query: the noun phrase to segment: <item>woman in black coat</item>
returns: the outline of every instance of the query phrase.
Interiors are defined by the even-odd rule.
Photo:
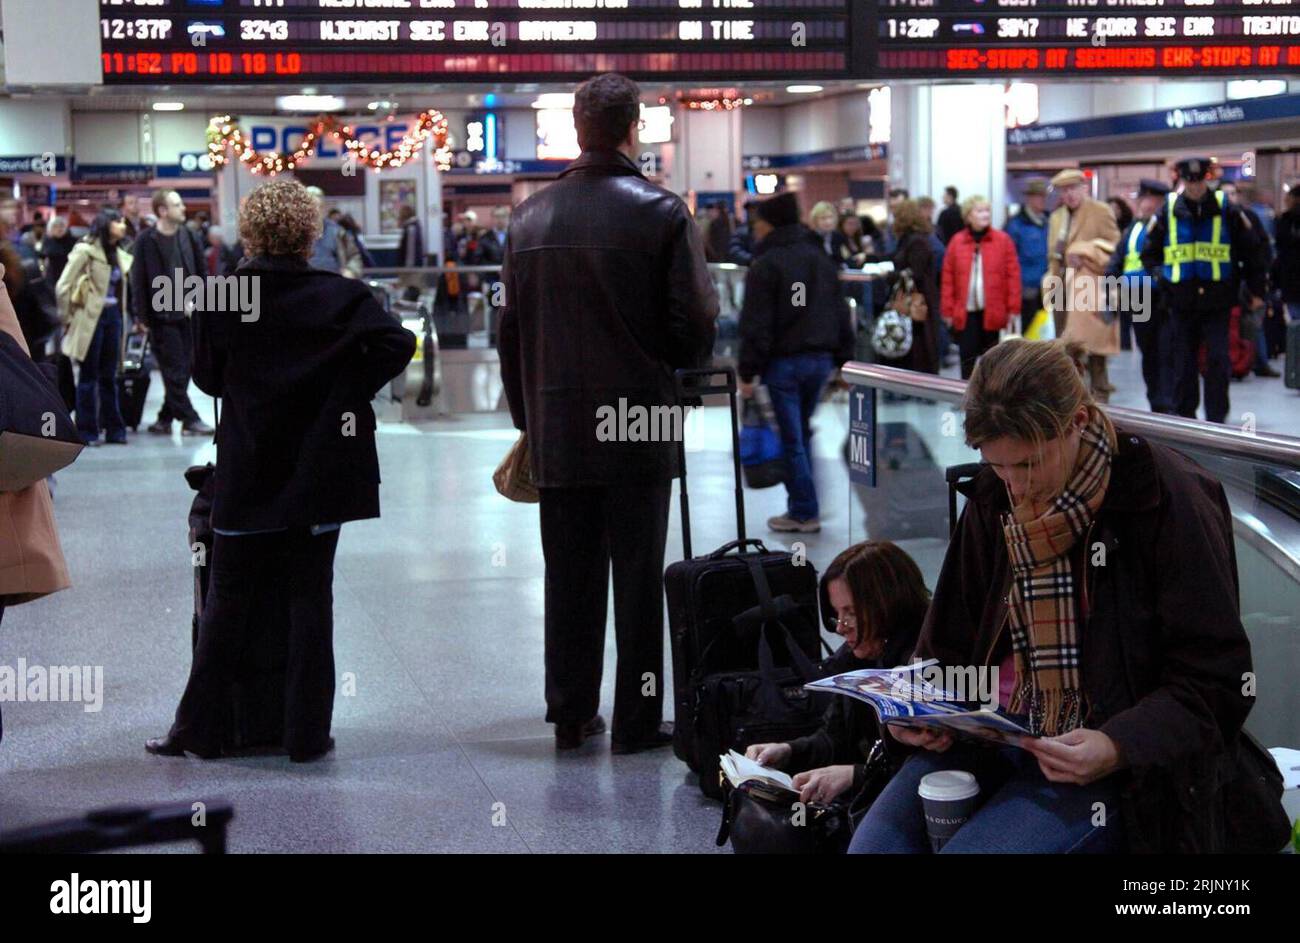
[[[208,594],[204,603],[190,678],[168,736],[146,742],[152,754],[218,756],[226,739],[227,704],[245,643],[284,617],[285,607],[251,589],[264,586],[287,596],[288,662],[284,680],[284,747],[294,761],[312,760],[329,752],[334,686],[332,627],[332,566],[342,523],[379,516],[379,477],[372,396],[404,368],[415,352],[415,337],[385,312],[364,284],[307,264],[322,225],[317,201],[297,181],[275,180],[251,192],[240,213],[240,233],[247,257],[237,270],[240,303],[194,313],[194,380],[202,391],[223,398],[211,522],[214,533]]]
[[[841,552],[827,569],[822,579],[823,607],[833,608],[837,615],[836,630],[846,643],[825,665],[833,675],[859,669],[893,667],[906,662],[916,642],[930,597],[920,570],[909,555],[889,541],[864,541]],[[819,731],[789,742],[756,744],[748,748],[746,755],[760,764],[793,773],[801,801],[824,803],[842,797],[849,800],[865,784],[866,760],[881,734],[876,714],[869,705],[847,696],[832,696]]]
[[[909,354],[894,365],[921,372],[937,374],[940,366],[939,345],[939,329],[941,321],[938,280],[939,272],[930,238],[931,226],[928,218],[915,201],[905,200],[896,206],[893,227],[898,243],[893,259],[895,274],[910,270],[915,287],[925,299],[928,315],[924,322],[913,322],[913,343]],[[891,295],[897,284],[897,277],[890,289]]]
[[[1250,646],[1240,617],[1232,516],[1222,485],[1189,458],[1114,425],[1092,400],[1080,371],[1078,344],[1007,339],[980,357],[968,384],[963,405],[965,442],[982,453],[983,470],[958,488],[968,499],[948,548],[914,654],[948,668],[996,670],[998,704],[1032,732],[1015,746],[953,741],[952,734],[889,727],[888,735],[919,750],[904,763],[855,830],[850,852],[931,852],[917,790],[921,778],[944,768],[974,773],[981,792],[975,810],[942,853],[1043,853],[1276,851],[1283,846],[1289,827],[1277,790],[1267,797],[1262,772],[1275,763],[1241,736],[1241,727],[1255,701]]]

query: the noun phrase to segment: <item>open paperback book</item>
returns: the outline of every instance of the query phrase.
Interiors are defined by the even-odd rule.
[[[822,679],[805,685],[808,690],[847,695],[869,704],[875,711],[881,723],[916,728],[945,729],[958,736],[1014,745],[1019,738],[1036,736],[1014,717],[1000,710],[990,710],[959,699],[953,694],[932,684],[923,677],[923,670],[937,664],[937,660],[931,659],[888,669],[864,669]]]
[[[734,750],[730,750],[725,754],[721,754],[719,758],[720,766],[723,774],[733,787],[749,782],[758,784],[774,798],[787,798],[786,793],[796,801],[800,791],[794,787],[791,776],[779,770],[763,766]]]

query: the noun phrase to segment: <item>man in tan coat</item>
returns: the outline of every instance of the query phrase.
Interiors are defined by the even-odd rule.
[[[0,492],[0,621],[7,607],[27,602],[69,587],[70,579],[57,532],[48,485],[42,480],[18,492]],[[7,289],[0,285],[0,330],[12,336],[25,353],[29,353]],[[0,278],[4,272],[0,265]]]
[[[1109,206],[1088,196],[1086,178],[1078,169],[1066,169],[1051,179],[1052,189],[1060,195],[1061,203],[1050,215],[1048,229],[1049,267],[1043,286],[1044,303],[1051,307],[1057,336],[1080,342],[1088,353],[1088,373],[1093,396],[1099,402],[1106,402],[1114,387],[1108,382],[1106,357],[1120,352],[1118,317],[1106,322],[1106,301],[1101,279],[1120,234],[1113,212]]]

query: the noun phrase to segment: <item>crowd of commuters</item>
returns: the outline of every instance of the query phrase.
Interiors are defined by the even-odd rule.
[[[844,207],[819,202],[804,215],[794,192],[749,203],[740,228],[719,205],[702,228],[679,197],[645,179],[636,160],[640,89],[612,73],[582,84],[573,111],[582,154],[549,186],[482,228],[469,212],[446,230],[447,261],[501,267],[500,371],[513,424],[526,438],[544,555],[545,701],[557,749],[571,749],[607,729],[598,709],[610,579],[618,653],[610,748],[618,755],[666,746],[673,731],[662,719],[663,650],[663,571],[672,481],[681,471],[672,439],[598,436],[597,415],[617,402],[655,409],[677,405],[672,370],[710,363],[719,309],[708,258],[747,254],[738,372],[743,397],[768,387],[790,468],[787,511],[767,522],[773,530],[808,534],[821,528],[810,458],[812,410],[857,343],[841,270],[886,258],[913,289],[912,370],[939,372],[945,328],[960,349],[965,441],[983,457],[932,593],[915,562],[895,544],[873,540],[845,549],[823,575],[824,600],[846,645],[832,661],[838,671],[935,657],[943,665],[997,667],[999,704],[1036,735],[1010,747],[955,742],[950,734],[880,726],[869,707],[836,697],[815,734],[747,747],[752,760],[791,771],[804,802],[831,803],[862,789],[874,745],[894,755],[894,771],[854,831],[851,852],[928,852],[918,785],[928,773],[958,769],[977,773],[980,803],[944,852],[1222,851],[1230,839],[1218,806],[1253,699],[1240,685],[1253,666],[1239,614],[1231,515],[1222,486],[1188,458],[1116,426],[1099,407],[1109,391],[1104,358],[1118,350],[1119,320],[1072,295],[1107,271],[1126,277],[1161,270],[1164,320],[1133,322],[1141,350],[1182,369],[1194,344],[1206,341],[1213,373],[1222,311],[1243,287],[1252,306],[1266,293],[1263,239],[1292,261],[1300,240],[1297,199],[1275,218],[1209,188],[1201,161],[1180,161],[1181,192],[1144,180],[1136,212],[1122,229],[1113,208],[1088,197],[1082,173],[1064,170],[1049,183],[1061,206],[1046,214],[1047,183],[1034,183],[1005,231],[993,227],[990,201],[947,188],[943,210],[893,190],[886,232]],[[257,186],[240,206],[235,247],[214,227],[189,227],[180,194],[159,190],[146,224],[137,204],[100,210],[87,236],[63,254],[55,295],[65,322],[61,350],[79,365],[75,415],[84,441],[126,442],[114,376],[126,332],[149,332],[167,389],[154,431],[210,434],[187,398],[189,380],[224,403],[212,489],[210,588],[201,610],[191,671],[169,732],[145,744],[153,755],[220,757],[229,733],[227,704],[242,652],[277,612],[288,618],[283,747],[294,761],[316,760],[333,749],[333,562],[343,523],[379,516],[379,471],[370,398],[412,359],[416,342],[358,279],[368,252],[352,217],[327,212],[320,192],[284,178]],[[68,586],[45,482],[1,496],[0,601],[3,609]],[[154,277],[228,270],[258,280],[266,315],[247,322],[231,311],[170,310],[150,290]],[[1036,315],[1046,274],[1067,285],[1057,341],[998,340],[1015,318]],[[1153,408],[1189,409],[1186,372],[1154,370],[1147,378]],[[6,282],[0,294],[0,327],[26,350]],[[403,212],[403,254],[424,263],[419,224]],[[1211,419],[1226,409],[1226,386],[1205,375]],[[33,254],[60,237],[53,222],[30,230]],[[20,261],[0,206],[1,262]],[[1293,317],[1300,302],[1294,276],[1277,281]],[[7,566],[14,545],[40,565]],[[286,594],[281,608],[258,592]]]

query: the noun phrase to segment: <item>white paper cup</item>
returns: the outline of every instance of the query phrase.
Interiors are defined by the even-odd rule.
[[[972,815],[980,790],[974,774],[959,770],[945,770],[931,773],[923,777],[918,786],[918,794],[922,801],[927,831],[934,852],[939,852],[957,831]]]

